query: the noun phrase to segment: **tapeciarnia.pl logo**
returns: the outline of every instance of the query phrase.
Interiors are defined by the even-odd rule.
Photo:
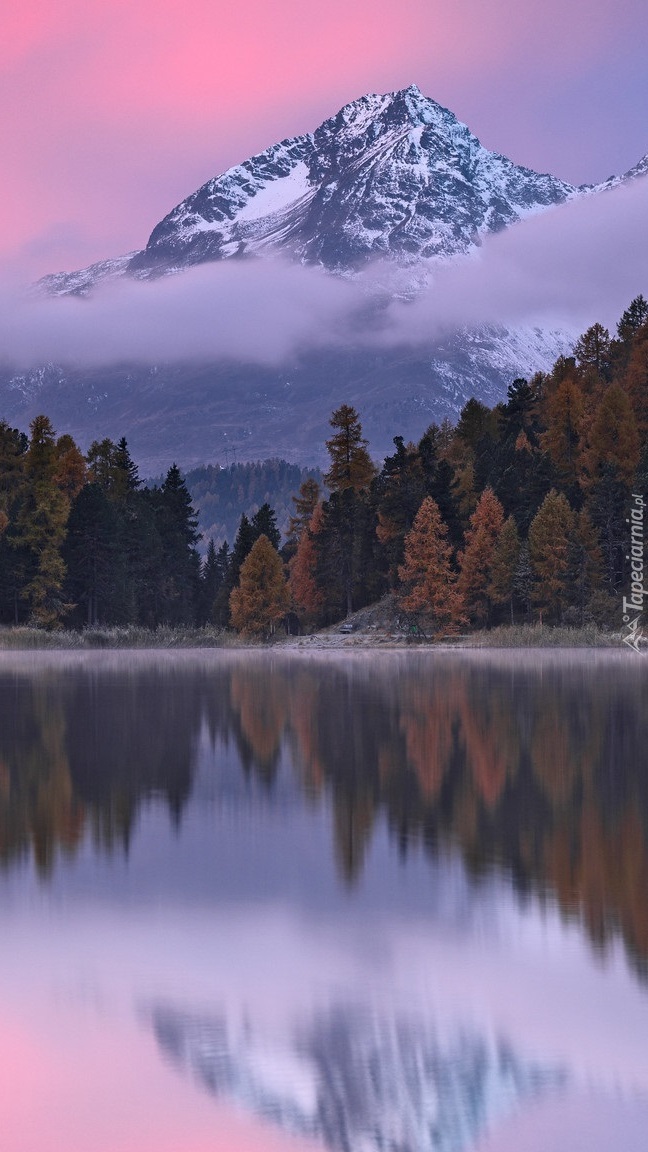
[[[633,503],[627,523],[630,527],[630,552],[626,557],[630,562],[631,579],[630,596],[623,596],[623,622],[626,628],[626,633],[622,638],[624,643],[638,653],[643,634],[639,625],[642,618],[646,593],[644,586],[644,517],[645,503],[643,495],[633,493]]]

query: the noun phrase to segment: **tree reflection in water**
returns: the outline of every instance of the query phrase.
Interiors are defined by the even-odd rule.
[[[431,855],[457,848],[475,880],[495,868],[506,870],[519,893],[555,898],[565,915],[580,918],[598,949],[621,933],[637,971],[648,972],[648,666],[628,658],[539,660],[505,655],[411,654],[310,659],[237,654],[174,664],[143,660],[96,664],[11,668],[5,663],[0,672],[0,859],[5,866],[29,856],[44,877],[54,868],[58,854],[71,854],[89,837],[99,852],[127,851],[141,805],[154,798],[164,801],[179,824],[192,792],[202,733],[216,747],[235,749],[242,773],[271,793],[284,763],[290,762],[295,784],[306,803],[331,805],[333,848],[343,883],[357,882],[375,826],[384,820],[403,859],[415,844]]]

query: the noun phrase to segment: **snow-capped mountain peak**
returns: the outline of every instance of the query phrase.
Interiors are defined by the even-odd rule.
[[[423,258],[446,257],[469,250],[485,234],[575,195],[578,190],[554,177],[537,174],[483,148],[478,139],[449,111],[412,85],[395,93],[366,95],[347,104],[312,133],[282,141],[210,181],[182,202],[153,230],[145,250],[131,261],[131,272],[139,275],[172,271],[201,262],[270,251],[339,271],[349,271],[377,256],[409,262]]]

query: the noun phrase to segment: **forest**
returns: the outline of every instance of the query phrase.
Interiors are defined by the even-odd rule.
[[[571,356],[559,358],[550,372],[513,381],[503,402],[490,409],[474,398],[465,405],[456,424],[430,425],[417,445],[394,435],[394,452],[378,466],[372,459],[357,410],[344,403],[332,414],[328,469],[320,485],[314,473],[302,480],[284,540],[269,500],[241,518],[232,545],[208,540],[205,558],[200,556],[198,522],[186,478],[174,463],[160,484],[143,486],[125,439],[95,441],[85,456],[69,435],[57,436],[46,415],[32,420],[29,436],[0,422],[0,622],[51,628],[123,624],[220,627],[267,638],[284,625],[308,631],[339,620],[391,592],[405,614],[429,634],[445,635],[509,621],[621,627],[623,597],[643,570],[643,501],[648,488],[648,302],[639,295],[623,313],[614,336],[597,322],[577,340]]]

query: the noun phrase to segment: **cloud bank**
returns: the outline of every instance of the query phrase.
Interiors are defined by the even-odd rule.
[[[0,359],[23,369],[48,362],[92,366],[120,362],[176,362],[228,359],[254,363],[279,364],[310,348],[329,347],[425,346],[461,328],[497,323],[511,327],[534,325],[582,330],[597,320],[612,328],[634,295],[648,292],[648,177],[599,195],[582,198],[524,221],[501,234],[489,238],[474,255],[424,269],[430,281],[412,301],[385,298],[386,286],[402,281],[402,273],[387,263],[375,264],[354,280],[337,278],[320,270],[277,260],[228,261],[202,266],[154,281],[115,280],[97,288],[89,298],[49,298],[19,295],[6,287],[0,293]]]

